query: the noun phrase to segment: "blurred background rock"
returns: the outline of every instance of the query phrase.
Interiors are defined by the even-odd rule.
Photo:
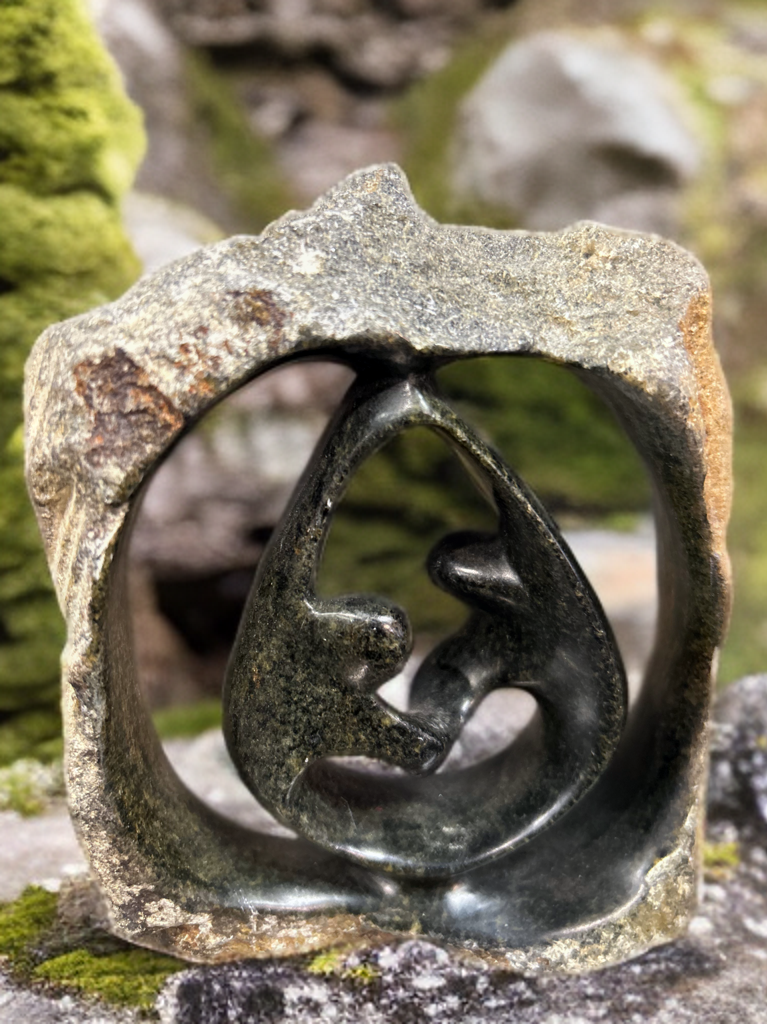
[[[717,340],[736,400],[736,505],[731,537],[737,592],[731,637],[721,662],[723,682],[767,664],[767,493],[761,479],[767,428],[767,354],[762,338],[767,268],[767,3],[677,2],[674,6],[624,0],[92,0],[92,14],[104,42],[123,72],[127,93],[144,112],[148,146],[132,192],[123,205],[126,228],[146,271],[226,233],[258,231],[287,208],[306,205],[346,173],[377,160],[398,160],[408,173],[417,201],[438,220],[552,231],[582,217],[672,236],[700,256],[714,280]],[[144,688],[165,730],[194,730],[214,719],[225,660],[258,558],[294,483],[349,379],[349,371],[329,364],[302,364],[271,373],[226,401],[176,447],[149,487],[133,542],[132,605]],[[484,360],[441,371],[443,386],[539,494],[566,530],[607,604],[632,675],[637,676],[653,630],[653,550],[647,482],[631,448],[600,403],[563,369],[521,360]],[[432,542],[449,530],[487,522],[487,512],[440,439],[415,430],[389,446],[362,469],[333,528],[321,582],[327,591],[380,590],[407,606],[423,647],[460,621],[462,609],[430,585],[421,566]],[[46,683],[27,685],[20,705],[0,705],[6,716],[35,701],[52,707],[59,631],[31,612],[26,633],[15,633],[0,602],[0,653],[34,635],[48,640]],[[10,6],[42,18],[43,0],[18,0]],[[1,670],[0,694],[21,689]],[[14,84],[0,81],[0,104]],[[99,66],[99,56],[82,60],[83,69]]]

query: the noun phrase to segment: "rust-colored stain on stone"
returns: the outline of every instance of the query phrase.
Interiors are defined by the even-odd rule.
[[[712,547],[721,558],[722,567],[729,580],[730,569],[725,544],[732,497],[732,452],[731,448],[732,408],[722,369],[711,339],[711,293],[707,291],[698,293],[690,303],[679,325],[686,350],[690,357],[697,384],[699,410],[705,435],[704,442],[705,459],[707,467],[704,492],[712,534]]]
[[[219,375],[221,367],[221,358],[217,355],[208,351],[206,347],[206,338],[209,332],[208,327],[199,326],[190,333],[202,344],[183,342],[178,345],[179,358],[174,361],[173,365],[191,379],[192,383],[186,388],[187,394],[207,397],[211,397],[216,393],[215,378]]]
[[[227,296],[231,299],[230,314],[233,320],[242,326],[248,327],[255,325],[270,330],[269,347],[276,347],[282,341],[284,326],[289,316],[288,312],[277,303],[272,292],[264,289],[251,289],[244,291],[227,291]]]
[[[380,928],[355,915],[342,913],[335,915],[290,916],[282,920],[274,915],[263,915],[249,922],[243,921],[238,925],[231,921],[224,927],[225,935],[220,935],[215,949],[211,949],[209,929],[204,926],[192,925],[170,928],[160,933],[148,933],[139,940],[156,951],[179,955],[193,962],[225,963],[243,959],[255,959],[297,956],[325,949],[341,947],[349,951],[356,949],[368,951],[384,944],[403,941],[403,936]]]
[[[113,355],[99,360],[86,360],[74,366],[75,391],[84,401],[92,418],[93,426],[83,458],[96,468],[115,459],[119,463],[129,462],[136,452],[144,447],[164,445],[184,424],[183,416],[174,405],[151,381],[147,373],[118,347]]]

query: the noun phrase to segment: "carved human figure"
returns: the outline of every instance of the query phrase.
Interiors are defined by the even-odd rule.
[[[626,709],[626,684],[621,662],[599,603],[552,520],[513,472],[445,403],[427,372],[404,372],[382,362],[362,370],[298,486],[290,507],[263,557],[242,619],[225,686],[225,733],[232,758],[250,791],[281,821],[322,846],[366,864],[404,875],[439,876],[482,863],[527,841],[580,799],[602,773],[620,736]],[[317,574],[332,516],[357,466],[396,434],[415,425],[435,429],[459,453],[499,517],[497,534],[463,533],[446,536],[429,555],[428,568],[434,582],[466,604],[471,612],[463,628],[440,644],[422,664],[414,680],[408,712],[397,711],[376,690],[403,668],[413,644],[406,612],[382,598],[361,594],[324,598],[316,593]],[[538,702],[538,713],[520,737],[495,757],[464,770],[436,773],[467,721],[490,690],[511,686],[527,690]],[[403,771],[376,776],[328,759],[350,756],[375,758]]]

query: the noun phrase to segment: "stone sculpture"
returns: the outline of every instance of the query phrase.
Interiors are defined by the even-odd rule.
[[[71,812],[116,933],[139,943],[203,962],[291,953],[415,930],[513,969],[579,970],[615,962],[681,933],[694,906],[712,667],[728,616],[729,573],[724,538],[729,508],[729,401],[711,341],[709,281],[696,260],[671,242],[585,223],[552,235],[439,226],[417,208],[399,168],[383,165],[353,174],[304,213],[288,213],[257,238],[236,237],[171,264],[110,305],[49,329],[38,341],[27,367],[27,468],[29,484],[68,628],[64,665],[66,764]],[[225,733],[232,757],[252,793],[299,838],[255,833],[224,819],[195,799],[172,772],[139,696],[126,617],[125,564],[132,521],[149,473],[181,434],[218,400],[259,373],[285,360],[323,355],[350,364],[358,376],[320,445],[262,561],[233,652],[225,686]],[[600,605],[550,518],[515,473],[441,398],[432,371],[444,362],[480,354],[539,357],[567,365],[613,409],[647,465],[656,496],[660,603],[657,643],[640,696],[627,717],[624,672]],[[428,657],[415,678],[408,712],[397,712],[375,692],[408,657],[407,614],[380,596],[317,597],[314,579],[332,514],[355,468],[391,436],[416,424],[435,430],[461,454],[498,515],[498,533],[449,535],[428,557],[432,579],[468,606],[467,623]],[[494,758],[460,771],[436,771],[485,693],[505,685],[525,688],[535,696],[540,713],[516,741]],[[335,759],[363,755],[400,769],[377,774]]]

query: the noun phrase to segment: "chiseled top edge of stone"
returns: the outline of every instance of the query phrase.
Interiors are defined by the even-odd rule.
[[[117,301],[49,328],[38,340],[28,361],[26,399],[29,485],[49,548],[75,481],[100,504],[115,507],[128,500],[147,469],[179,433],[223,395],[267,367],[287,357],[354,344],[452,354],[524,353],[613,375],[673,410],[687,405],[701,409],[700,428],[714,435],[720,427],[699,400],[702,364],[711,386],[710,324],[698,318],[694,346],[689,345],[689,309],[709,299],[708,279],[698,260],[671,241],[585,222],[552,234],[440,225],[417,207],[403,172],[391,163],[358,171],[320,197],[308,211],[287,213],[257,237],[236,236],[170,264],[135,285]]]

